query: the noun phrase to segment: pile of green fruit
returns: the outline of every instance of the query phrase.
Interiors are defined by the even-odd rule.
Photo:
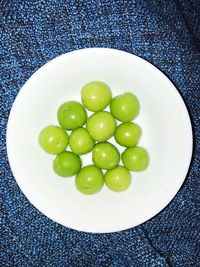
[[[63,177],[68,177],[76,175],[75,182],[76,187],[81,193],[88,194],[94,194],[101,190],[105,181],[108,188],[116,192],[124,191],[131,185],[131,175],[130,171],[138,172],[146,169],[149,163],[149,158],[148,153],[144,147],[137,146],[142,133],[140,126],[132,121],[139,113],[140,106],[137,98],[133,93],[127,92],[112,98],[112,92],[108,85],[99,81],[93,81],[83,86],[81,93],[81,98],[82,104],[76,101],[69,101],[62,104],[57,111],[57,118],[60,126],[56,126],[52,125],[45,128],[39,133],[39,144],[46,153],[57,155],[53,162],[53,168],[56,174]],[[82,168],[82,164],[80,156],[90,152],[92,151],[92,158],[94,165],[89,165]],[[111,143],[107,141],[113,136],[118,145],[125,147],[125,149],[121,156],[123,166],[119,164],[120,158],[120,154],[117,148]],[[86,109],[94,113],[88,118]],[[110,105],[110,112],[103,110]],[[71,151],[65,150],[69,144]],[[118,126],[116,120],[122,122]],[[71,131],[70,136],[66,131]],[[101,170],[106,170],[105,175]],[[86,128],[82,127],[86,124]]]

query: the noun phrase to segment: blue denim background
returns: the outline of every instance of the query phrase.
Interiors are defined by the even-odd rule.
[[[41,1],[29,1],[1,0],[0,5],[1,68],[0,115],[0,220],[0,266],[18,266],[22,267],[41,266],[84,266],[113,266],[125,267],[156,266],[174,266],[187,267],[200,266],[200,176],[199,172],[200,138],[200,77],[200,4],[199,0],[179,1],[150,0],[144,1],[107,1],[82,0],[60,1],[55,0]],[[68,229],[48,219],[33,207],[19,189],[11,173],[6,154],[6,144],[5,139],[7,119],[12,105],[21,87],[36,70],[50,60],[63,53],[85,47],[109,47],[124,50],[139,56],[151,62],[167,75],[177,87],[189,110],[194,130],[194,154],[189,173],[184,184],[172,202],[159,214],[149,221],[137,227],[121,232],[109,234],[90,234]]]

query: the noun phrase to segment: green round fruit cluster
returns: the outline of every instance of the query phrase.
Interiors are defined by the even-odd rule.
[[[44,128],[39,135],[39,144],[46,153],[57,155],[53,162],[53,168],[56,174],[63,177],[68,177],[76,175],[75,182],[76,187],[82,194],[93,194],[99,192],[105,183],[110,190],[117,192],[125,191],[131,184],[131,170],[136,172],[145,170],[148,166],[149,162],[149,155],[145,148],[137,146],[142,133],[140,126],[132,121],[139,114],[140,106],[138,99],[133,93],[127,92],[112,98],[112,92],[108,85],[99,81],[93,81],[83,86],[81,93],[81,98],[82,104],[76,101],[69,101],[62,104],[57,111],[57,118],[60,126],[56,126],[52,125]],[[88,153],[92,151],[92,158],[94,165],[89,165],[82,168],[82,164],[80,156]],[[120,159],[120,154],[117,148],[107,140],[114,136],[115,142],[126,148],[122,154],[121,158],[123,165],[119,165]],[[94,113],[88,118],[86,109]],[[103,110],[109,106],[110,112]],[[65,150],[69,144],[71,151]],[[117,127],[117,120],[121,122]],[[107,171],[104,175],[102,169]],[[66,131],[71,131],[70,135]],[[82,127],[86,124],[86,128]]]

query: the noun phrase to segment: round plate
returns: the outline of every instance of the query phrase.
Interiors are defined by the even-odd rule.
[[[119,50],[100,48],[91,48],[74,51],[60,56],[43,66],[28,80],[19,93],[14,103],[10,113],[7,130],[7,149],[10,165],[14,176],[22,191],[33,205],[44,214],[53,220],[65,226],[82,231],[103,233],[122,230],[133,227],[146,221],[162,210],[173,198],[181,186],[187,174],[192,154],[192,131],[191,124],[187,110],[181,97],[176,89],[166,76],[148,62],[136,56]],[[57,109],[63,102],[71,100],[80,100],[80,90],[83,85],[91,80],[99,80],[105,82],[111,87],[114,96],[127,91],[133,92],[139,99],[141,106],[141,111],[135,121],[142,127],[143,133],[140,144],[149,150],[150,157],[150,164],[148,170],[138,173],[132,173],[132,183],[129,189],[121,193],[114,193],[104,186],[103,190],[94,195],[83,195],[75,189],[74,178],[60,178],[53,172],[52,163],[54,156],[46,154],[38,145],[38,134],[46,125],[58,124],[56,117]],[[82,157],[84,165],[91,164],[91,154]],[[123,151],[122,146],[119,151]]]

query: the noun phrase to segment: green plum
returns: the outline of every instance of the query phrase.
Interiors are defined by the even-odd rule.
[[[104,111],[99,111],[90,116],[87,121],[86,127],[89,133],[93,138],[95,141],[102,142],[108,140],[114,133],[116,129],[116,122],[111,113]]]
[[[103,186],[104,182],[104,177],[102,172],[100,169],[93,165],[89,165],[87,166],[82,168],[82,169],[76,176],[75,183],[77,190],[84,194],[94,194],[100,191]]]
[[[118,165],[120,159],[120,155],[119,152],[115,146],[110,143],[106,142],[102,142],[104,143],[99,143],[96,145],[95,146],[92,152],[92,159],[96,166],[102,169],[111,169]]]
[[[116,192],[120,192],[125,190],[130,186],[131,182],[131,176],[130,172],[124,167],[122,166],[119,166],[107,171],[105,175],[105,183],[109,189]]]
[[[83,126],[86,122],[87,118],[87,114],[85,108],[79,102],[75,101],[70,101],[63,103],[59,108],[57,112],[57,118],[60,125],[63,129],[68,130],[72,130]]]
[[[124,122],[128,122],[134,119],[139,113],[140,107],[139,102],[137,98],[134,94],[130,92],[126,92],[126,93],[117,96],[113,98],[110,104],[110,110],[113,116],[118,120]]]
[[[68,177],[76,175],[80,170],[82,165],[81,161],[79,156],[69,151],[65,151],[58,155],[57,155],[53,162],[53,168],[56,174],[63,177]]]
[[[69,140],[69,145],[73,153],[80,155],[85,154],[91,151],[94,146],[95,143],[93,139],[88,132],[87,129],[83,128],[78,128],[74,130],[73,130],[70,135]]]
[[[119,125],[116,130],[114,137],[117,143],[121,145],[122,146],[129,147],[136,146],[138,143],[142,133],[140,126],[133,122],[127,122]]]
[[[149,156],[147,151],[145,148],[138,146],[134,147],[128,148],[122,153],[122,161],[125,167],[129,170],[139,172],[137,171],[142,171],[146,169],[148,167],[149,163]]]
[[[66,148],[68,144],[68,136],[67,134],[61,127],[52,125],[44,128],[40,133],[38,139],[40,145],[42,149],[46,152],[50,154],[58,154],[64,151]]]
[[[93,81],[88,83],[84,86],[83,87],[81,91],[81,97],[83,105],[89,110],[95,112],[100,111],[106,108],[109,104],[112,98],[112,95],[111,90],[109,87],[109,86],[102,82],[98,81]]]

